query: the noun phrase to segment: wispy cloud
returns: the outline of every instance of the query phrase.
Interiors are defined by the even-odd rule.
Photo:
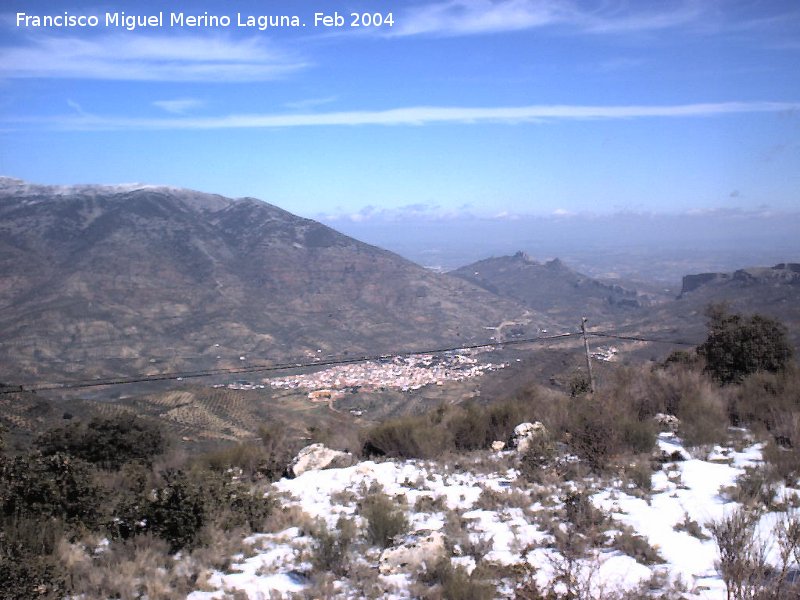
[[[75,113],[83,117],[91,116],[84,111],[80,104],[71,99],[67,99],[66,103]]]
[[[409,11],[393,34],[402,36],[407,35],[432,34],[453,36],[527,29],[565,21],[571,11],[566,3],[556,2],[534,2],[530,0],[503,0],[496,2],[489,0],[449,0],[442,2],[428,5]]]
[[[307,109],[332,103],[338,100],[338,96],[326,96],[328,97],[311,98],[290,102],[285,102],[284,107],[296,110]]]
[[[391,33],[396,36],[423,35],[458,36],[522,30],[552,26],[564,26],[596,34],[650,31],[676,27],[695,21],[703,14],[700,3],[666,2],[657,10],[641,10],[636,3],[606,3],[598,9],[589,10],[583,5],[565,0],[446,0],[441,2],[409,10],[405,15],[399,27]]]
[[[481,123],[519,123],[564,120],[712,117],[716,116],[749,113],[791,112],[800,109],[800,103],[778,102],[728,102],[718,103],[649,106],[643,105],[613,106],[543,105],[480,108],[458,107],[410,107],[376,111],[354,111],[311,113],[267,114],[247,114],[197,118],[187,117],[159,119],[73,115],[51,118],[7,118],[7,122],[18,125],[39,125],[71,130],[167,129],[177,130],[278,128],[297,127],[377,125],[391,126],[448,123],[474,124]]]
[[[52,37],[36,37],[27,44],[0,49],[0,78],[59,78],[138,81],[175,81],[236,82],[269,80],[281,77],[308,66],[303,60],[288,55],[259,38],[236,39],[225,37],[142,36],[126,33],[91,39]]]
[[[202,100],[189,98],[185,98],[181,99],[164,100],[154,101],[152,104],[156,107],[173,114],[183,115],[191,111],[201,107],[205,104]]]

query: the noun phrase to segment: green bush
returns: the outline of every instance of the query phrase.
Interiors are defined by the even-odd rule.
[[[166,448],[166,439],[160,427],[148,421],[131,415],[125,415],[106,418],[95,418],[88,423],[76,422],[46,431],[35,440],[35,445],[43,455],[63,453],[73,456],[107,469],[117,469],[127,462],[141,462],[149,465],[155,456],[162,454]]]
[[[57,599],[63,598],[65,590],[65,573],[55,557],[56,546],[63,533],[64,527],[60,520],[55,518],[44,519],[12,516],[5,516],[0,522],[0,600]]]
[[[224,531],[242,526],[254,531],[269,517],[275,505],[271,498],[254,493],[244,485],[230,480],[223,476],[207,472],[173,470],[164,474],[164,484],[156,489],[153,497],[143,509],[146,531],[152,532],[169,542],[172,553],[186,546],[195,546],[198,542],[198,535],[204,526],[217,523]]]
[[[96,525],[100,519],[103,496],[102,490],[95,482],[89,465],[80,460],[60,453],[49,456],[18,456],[11,459],[0,458],[0,511],[2,515],[13,517],[56,517],[68,522],[90,526]]]
[[[0,600],[59,600],[65,596],[65,576],[58,562],[52,557],[38,555],[18,556],[12,556],[0,555]]]
[[[792,351],[785,326],[773,319],[760,315],[744,316],[737,314],[730,314],[724,305],[712,304],[706,309],[709,320],[709,333],[705,342],[697,348],[698,354],[705,359],[707,371],[720,383],[738,383],[748,375],[761,371],[776,372],[785,368],[792,356]]]
[[[213,499],[220,493],[203,482],[182,471],[167,472],[165,484],[155,491],[155,496],[145,509],[146,528],[170,543],[172,553],[182,548],[193,543],[197,534],[209,518]]]

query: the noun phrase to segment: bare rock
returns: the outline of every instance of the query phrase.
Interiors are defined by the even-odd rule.
[[[491,445],[491,449],[494,451],[501,451],[505,448],[506,444],[505,442],[501,441],[493,441]]]
[[[379,560],[379,572],[384,575],[412,572],[419,569],[424,565],[432,566],[442,557],[447,555],[444,535],[438,531],[425,532],[421,531],[415,534],[413,538],[396,547],[384,549]]]
[[[528,422],[519,424],[515,428],[511,439],[510,446],[515,448],[519,454],[523,454],[527,452],[534,440],[547,436],[547,430],[541,422],[537,421],[533,423]]]
[[[661,413],[657,413],[653,418],[656,424],[660,427],[662,431],[677,432],[680,427],[681,423],[680,419],[673,415]]]
[[[317,443],[304,447],[291,462],[287,468],[287,472],[290,477],[297,477],[306,472],[334,468],[340,468],[352,466],[356,461],[354,456],[349,453],[331,449],[320,443]]]

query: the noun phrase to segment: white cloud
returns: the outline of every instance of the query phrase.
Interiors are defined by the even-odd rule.
[[[89,115],[83,110],[80,104],[68,98],[66,102],[69,107],[75,111],[75,113],[84,117]]]
[[[447,0],[411,10],[405,15],[401,24],[391,34],[397,36],[403,36],[424,34],[446,36],[456,36],[522,30],[552,26],[566,26],[586,32],[599,34],[649,31],[670,28],[699,21],[703,13],[700,3],[669,2],[657,11],[630,10],[625,4],[605,3],[596,8],[589,9],[569,0]]]
[[[201,107],[205,104],[202,100],[189,98],[182,99],[178,99],[154,101],[152,104],[157,107],[169,113],[182,115],[193,110]]]
[[[532,2],[528,0],[503,0],[499,2],[488,0],[448,0],[448,1],[424,6],[407,14],[394,34],[399,35],[433,34],[448,35],[462,35],[526,29],[553,24],[566,19],[568,10],[565,2]]]
[[[37,37],[29,45],[0,48],[0,78],[59,78],[146,81],[197,81],[210,82],[255,81],[275,79],[307,66],[303,61],[286,55],[259,38],[231,39],[224,37],[145,36],[127,33],[92,39],[53,37]]]
[[[537,105],[514,107],[409,107],[375,111],[353,111],[310,113],[268,114],[240,114],[200,118],[188,117],[155,119],[93,116],[68,116],[53,118],[5,119],[18,124],[48,125],[71,130],[169,129],[176,130],[281,128],[294,127],[378,125],[390,126],[411,125],[418,126],[441,123],[475,124],[480,123],[518,123],[563,120],[603,120],[649,118],[709,117],[732,114],[782,112],[800,109],[800,104],[784,102],[728,102],[715,103],[672,105],[585,106],[577,105]]]
[[[334,102],[338,100],[338,96],[327,96],[329,97],[311,98],[290,102],[286,102],[283,106],[295,110],[299,110],[312,108]]]

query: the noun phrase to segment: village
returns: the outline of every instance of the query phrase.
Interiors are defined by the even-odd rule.
[[[476,355],[487,350],[464,350],[437,354],[422,354],[388,357],[359,363],[338,365],[319,371],[276,378],[264,379],[262,385],[240,380],[226,386],[231,389],[245,389],[262,388],[267,385],[275,389],[297,389],[308,390],[308,397],[312,400],[328,400],[343,396],[346,391],[385,389],[392,388],[404,391],[416,390],[428,385],[442,385],[447,381],[460,381],[482,375],[486,371],[500,370],[508,365],[502,363],[480,362]]]

